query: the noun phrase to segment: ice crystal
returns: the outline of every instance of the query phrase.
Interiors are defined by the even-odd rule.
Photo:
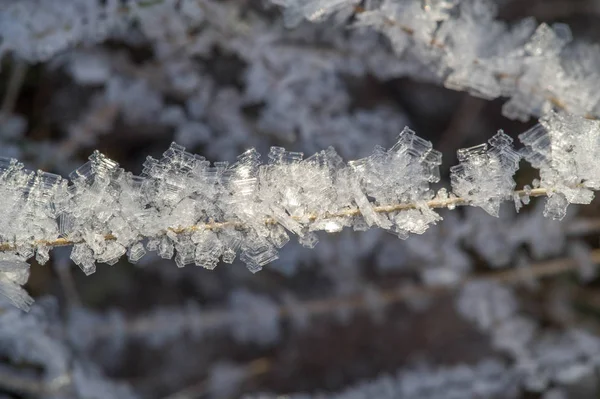
[[[548,194],[545,216],[562,217],[568,203],[588,203],[600,186],[595,155],[598,151],[597,134],[600,123],[573,116],[553,113],[541,120],[541,124],[521,135],[523,156],[540,170],[541,180],[516,194],[514,177],[521,155],[512,148],[512,138],[500,131],[485,144],[458,151],[459,164],[451,168],[452,194],[441,188],[436,196],[430,185],[440,180],[441,153],[406,127],[391,148],[376,147],[370,156],[346,163],[332,147],[307,157],[302,153],[273,146],[264,161],[255,149],[250,149],[238,156],[236,162],[211,162],[175,143],[158,159],[148,157],[139,176],[126,172],[114,161],[97,151],[89,157],[89,161],[72,172],[69,180],[50,173],[26,171],[16,160],[0,158],[0,191],[8,206],[0,221],[0,236],[8,254],[22,261],[34,256],[43,264],[48,258],[50,247],[59,237],[73,243],[71,258],[87,275],[95,272],[97,263],[115,264],[125,253],[134,264],[149,251],[156,251],[161,258],[173,259],[180,268],[191,263],[213,270],[220,262],[231,263],[238,258],[254,273],[279,257],[279,250],[295,235],[303,246],[313,249],[319,240],[316,231],[338,232],[347,226],[360,231],[376,226],[405,240],[410,234],[421,234],[442,218],[431,206],[453,208],[457,202],[481,207],[488,213],[498,217],[502,201],[516,198],[519,203],[527,203],[534,189]],[[506,264],[504,245],[489,231],[484,231],[468,245],[480,246],[485,257],[499,266]],[[452,281],[464,273],[464,268],[451,271],[430,270],[426,280]],[[4,292],[22,307],[27,306],[12,287],[5,277]],[[529,241],[524,237],[515,235],[507,244],[516,248],[517,243]],[[464,267],[463,256],[449,252]],[[536,254],[538,244],[530,242]]]
[[[231,263],[237,254],[251,271],[257,271],[278,257],[277,250],[289,241],[288,232],[298,236],[303,246],[312,247],[319,241],[313,230],[335,231],[363,220],[392,231],[404,238],[410,232],[422,233],[429,224],[440,218],[422,202],[433,197],[428,184],[439,179],[440,154],[431,149],[431,145],[406,129],[400,136],[396,145],[387,151],[377,148],[372,156],[346,165],[332,148],[304,159],[302,153],[289,152],[279,147],[271,148],[266,165],[261,162],[259,153],[251,149],[240,155],[236,163],[216,162],[212,165],[202,157],[186,152],[182,146],[173,143],[160,159],[147,158],[141,177],[123,171],[116,162],[97,152],[90,157],[90,161],[71,174],[73,185],[69,187],[68,205],[60,217],[61,234],[76,242],[71,258],[87,273],[94,272],[95,262],[115,263],[129,248],[129,258],[135,262],[146,253],[140,238],[149,237],[146,249],[157,251],[162,258],[175,258],[179,267],[191,263],[213,270],[220,260]],[[395,212],[388,217],[376,212],[373,207],[400,202],[421,202],[417,210]],[[363,216],[346,216],[330,219],[329,215],[357,208]],[[219,228],[209,227],[216,222]]]
[[[600,167],[597,161],[600,151],[600,122],[586,119],[567,114],[552,112],[541,119],[539,124],[519,136],[525,147],[522,151],[524,158],[540,171],[540,178],[539,187],[547,190],[549,194],[545,209],[545,215],[554,219],[564,219],[568,205],[572,203],[579,204],[589,204],[594,197],[593,191],[600,188]]]
[[[452,186],[454,193],[468,200],[473,205],[482,207],[485,211],[494,216],[498,216],[501,202],[512,197],[516,184],[512,177],[519,167],[520,156],[512,147],[512,139],[501,130],[494,137],[488,140],[489,146],[485,143],[474,147],[458,150],[459,165],[454,166],[450,169]]]

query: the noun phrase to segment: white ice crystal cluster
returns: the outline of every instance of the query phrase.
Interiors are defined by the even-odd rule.
[[[527,186],[523,192],[516,192],[513,177],[522,156],[540,171],[541,180],[533,182],[537,195],[548,194],[544,216],[562,219],[569,203],[589,203],[600,184],[596,177],[600,175],[597,165],[599,122],[565,114],[550,113],[534,128],[520,136],[525,146],[520,153],[513,149],[511,137],[500,131],[485,144],[458,151],[460,163],[451,168],[452,194],[443,189],[435,195],[429,184],[439,181],[440,153],[406,127],[391,148],[376,147],[370,156],[345,163],[332,147],[305,158],[303,153],[272,146],[265,162],[254,148],[239,155],[236,162],[209,162],[203,157],[186,152],[184,147],[173,143],[160,159],[146,158],[140,177],[126,172],[114,161],[96,151],[89,157],[89,161],[71,173],[68,180],[50,173],[26,171],[16,160],[2,159],[0,166],[0,193],[7,205],[0,219],[0,243],[3,251],[0,272],[0,291],[20,307],[27,308],[31,300],[20,287],[26,280],[28,268],[25,261],[35,255],[39,264],[48,261],[50,247],[74,243],[70,258],[87,274],[94,273],[97,262],[115,264],[125,253],[133,264],[151,250],[166,259],[174,258],[179,268],[192,263],[213,270],[219,262],[231,263],[238,257],[253,273],[279,257],[278,251],[295,235],[303,246],[311,248],[319,242],[315,231],[338,232],[347,226],[359,231],[375,228],[385,230],[405,240],[410,234],[421,234],[442,218],[432,208],[468,205],[480,207],[491,215],[498,216],[502,201],[513,199],[526,203],[531,189]],[[504,251],[488,243],[500,241],[479,235],[492,263]],[[518,233],[510,243],[529,242],[527,233]]]
[[[406,239],[409,233],[423,233],[428,226],[441,218],[426,205],[434,195],[428,184],[439,181],[440,153],[409,129],[404,129],[390,150],[377,147],[371,156],[346,164],[332,147],[304,159],[302,153],[287,151],[280,147],[272,147],[264,164],[255,149],[247,150],[231,165],[226,162],[211,163],[204,158],[185,151],[184,147],[173,143],[160,160],[148,157],[140,177],[126,172],[115,162],[97,151],[90,156],[89,161],[70,174],[70,184],[59,176],[41,172],[28,172],[15,160],[5,160],[0,182],[0,189],[9,206],[0,221],[1,237],[7,256],[14,256],[16,262],[23,262],[37,251],[37,259],[42,263],[48,259],[48,244],[60,238],[74,244],[70,257],[87,274],[94,273],[97,261],[114,265],[127,251],[130,262],[136,262],[149,250],[166,259],[174,257],[179,268],[192,263],[212,270],[220,260],[231,264],[237,255],[254,273],[278,257],[278,250],[289,241],[288,232],[296,235],[305,247],[314,247],[318,240],[315,230],[334,232],[351,225],[356,231],[378,226]],[[416,204],[416,208],[378,212],[377,207],[400,203]],[[13,296],[7,281],[4,291],[24,308],[23,301]],[[13,268],[6,268],[6,280]]]
[[[498,217],[500,205],[505,199],[512,198],[516,185],[513,176],[519,167],[520,156],[518,152],[513,149],[512,144],[513,140],[501,130],[488,141],[489,145],[485,143],[477,146],[457,151],[459,165],[451,167],[450,174],[452,187],[455,194],[468,200],[472,205],[479,206],[491,215]]]
[[[522,151],[524,158],[534,167],[540,170],[540,176],[539,187],[548,190],[548,198],[545,209],[545,216],[560,220],[565,216],[568,205],[572,203],[579,204],[589,204],[594,197],[594,191],[600,188],[600,165],[597,160],[600,155],[600,122],[578,117],[564,113],[551,112],[541,119],[539,124],[518,137],[525,146]]]
[[[423,234],[431,223],[441,220],[438,214],[429,209],[425,201],[432,199],[434,195],[428,184],[440,181],[439,167],[441,163],[441,153],[432,149],[432,144],[416,135],[414,131],[406,128],[400,133],[397,143],[389,150],[377,147],[372,155],[366,158],[348,162],[353,172],[348,179],[353,200],[357,204],[366,223],[370,226],[374,225],[392,231],[401,238],[407,238],[409,233]],[[398,203],[408,203],[417,205],[417,209],[409,210],[402,212],[386,214],[378,214],[373,210],[373,205],[383,206]],[[373,203],[367,198],[374,198]]]
[[[41,171],[33,172],[26,170],[22,164],[13,159],[0,158],[0,193],[3,203],[3,209],[0,219],[0,241],[14,243],[34,242],[38,240],[52,240],[59,237],[59,231],[57,221],[58,216],[65,208],[68,197],[67,186],[67,181],[60,176]],[[30,246],[17,246],[12,253],[4,252],[0,255],[0,293],[7,297],[16,305],[27,310],[32,301],[30,297],[20,286],[26,282],[29,274],[29,267],[25,260],[35,255],[39,263],[44,264],[49,258],[49,249],[41,244],[35,249]]]

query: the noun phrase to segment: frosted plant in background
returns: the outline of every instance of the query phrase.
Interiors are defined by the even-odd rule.
[[[514,383],[516,375],[512,370],[508,369],[499,361],[494,359],[481,362],[473,366],[461,366],[435,368],[427,367],[416,368],[412,370],[400,370],[394,375],[381,375],[371,381],[357,384],[336,393],[298,393],[285,396],[294,399],[348,399],[360,397],[374,397],[384,399],[423,398],[439,399],[454,398],[474,399],[479,398],[518,398],[519,390]],[[257,394],[242,396],[247,399],[273,399],[281,396],[270,394]]]
[[[523,312],[519,312],[517,299],[510,290],[497,284],[483,281],[477,281],[464,286],[456,301],[457,310],[462,316],[475,323],[479,329],[490,334],[494,348],[508,354],[514,363],[514,371],[519,377],[519,382],[526,390],[543,393],[553,385],[569,386],[591,377],[600,365],[600,338],[585,331],[570,327],[564,331],[543,331],[538,322],[530,318]]]
[[[4,0],[0,4],[0,50],[0,59],[5,53],[12,52],[29,61],[48,60],[57,53],[66,50],[74,44],[84,43],[91,44],[102,42],[112,35],[119,31],[126,30],[129,25],[131,14],[122,10],[137,7],[137,3],[144,3],[136,0],[123,2],[117,1],[109,1],[105,2],[94,0],[56,1],[50,2],[31,0],[15,2]]]
[[[395,77],[405,74],[417,77],[428,76],[421,66],[429,65],[429,79],[432,74],[448,88],[466,91],[485,98],[511,97],[504,107],[504,113],[511,118],[525,119],[532,115],[539,116],[556,106],[576,114],[583,115],[594,113],[598,104],[597,73],[593,66],[600,52],[591,45],[579,44],[572,49],[566,48],[573,38],[567,25],[561,24],[537,26],[532,19],[525,19],[513,26],[496,20],[497,6],[493,1],[439,1],[432,2],[387,0],[367,3],[365,9],[353,0],[342,0],[330,2],[277,0],[273,3],[283,8],[286,21],[295,25],[303,18],[318,22],[337,12],[341,21],[356,13],[356,26],[372,28],[388,37],[396,53],[400,55]],[[135,20],[143,36],[153,42],[157,55],[165,60],[184,47],[198,54],[206,54],[210,47],[206,45],[211,41],[220,41],[227,30],[239,34],[244,31],[241,24],[233,23],[237,17],[235,7],[206,0],[197,1],[185,0],[179,8],[173,2],[160,0],[153,2],[129,1],[125,3],[87,1],[56,3],[39,7],[37,1],[30,0],[17,3],[6,2],[0,16],[2,23],[3,52],[11,52],[28,61],[45,60],[75,44],[101,42],[113,36],[133,43],[143,40],[131,26]],[[205,36],[207,40],[190,42],[186,32],[204,25],[212,25],[218,28],[214,34]],[[224,47],[248,54],[252,46],[245,50],[235,41]],[[30,24],[30,15],[39,16],[44,23]],[[554,85],[544,85],[551,78]]]
[[[10,158],[18,158],[22,157],[22,152],[18,145],[19,140],[22,140],[27,127],[27,120],[22,116],[14,114],[8,115],[0,110],[0,156]]]
[[[251,270],[256,271],[277,257],[276,249],[284,245],[289,239],[285,230],[298,235],[303,245],[311,247],[317,242],[313,230],[337,231],[348,225],[377,225],[393,231],[405,239],[407,232],[422,233],[428,224],[440,219],[424,202],[432,198],[429,183],[439,180],[440,155],[431,149],[431,144],[419,138],[411,131],[405,130],[400,136],[396,145],[386,152],[377,148],[374,155],[346,166],[332,148],[304,159],[302,153],[288,152],[279,147],[272,147],[267,165],[261,164],[257,151],[251,149],[239,156],[237,163],[217,162],[212,166],[203,158],[184,151],[183,147],[173,144],[160,160],[148,158],[141,176],[137,177],[123,171],[118,164],[96,151],[89,161],[70,175],[72,183],[67,193],[66,182],[56,175],[50,182],[49,191],[29,192],[26,198],[28,205],[46,207],[39,210],[13,206],[34,220],[13,227],[22,229],[23,225],[45,227],[39,230],[15,231],[3,240],[19,248],[27,243],[55,241],[60,235],[75,243],[71,257],[87,274],[95,272],[95,261],[113,264],[131,247],[130,259],[137,261],[143,252],[138,241],[148,237],[147,249],[156,250],[161,257],[170,258],[177,252],[176,261],[180,267],[193,262],[212,270],[221,257],[226,262],[232,262],[237,252]],[[7,192],[7,198],[17,193],[14,201],[22,201],[19,190],[21,178],[39,184],[52,175],[40,173],[36,178],[14,161],[9,161],[3,188],[17,192]],[[418,211],[398,211],[391,220],[375,211],[375,207],[400,202],[420,202]],[[44,245],[36,245],[39,260],[45,259],[47,250]],[[46,208],[53,211],[44,220],[38,217]],[[3,223],[13,223],[19,219],[14,215]],[[352,213],[352,208],[359,208],[361,217]],[[34,253],[26,246],[25,258]],[[271,217],[277,224],[264,223]],[[223,224],[217,228],[210,227],[215,222]],[[37,194],[42,202],[33,202]],[[10,224],[3,231],[11,232]],[[372,203],[367,196],[375,197]]]
[[[552,387],[567,387],[590,377],[599,365],[600,339],[585,332],[572,329],[562,333],[548,332],[532,341],[535,328],[527,319],[516,317],[516,307],[501,312],[501,317],[492,322],[487,314],[482,320],[483,313],[478,310],[472,314],[473,308],[467,309],[460,304],[467,301],[464,295],[470,296],[474,294],[487,302],[481,295],[486,288],[498,292],[504,288],[480,285],[476,284],[467,287],[458,300],[459,311],[469,318],[474,317],[480,328],[491,330],[495,344],[510,353],[514,359],[514,364],[509,365],[492,359],[480,362],[472,366],[462,365],[444,368],[433,369],[421,367],[410,370],[401,370],[394,376],[382,375],[371,381],[358,384],[337,393],[291,394],[290,398],[351,398],[364,396],[382,398],[413,398],[417,397],[440,398],[517,398],[525,392],[545,392]],[[269,399],[277,396],[270,394],[245,395],[246,398]],[[493,299],[502,300],[511,299],[511,294],[507,291]]]
[[[44,299],[39,302],[30,313],[24,313],[15,308],[3,309],[0,315],[0,353],[3,359],[10,359],[16,366],[2,365],[2,380],[9,392],[21,393],[30,396],[44,397],[89,398],[109,397],[119,399],[132,399],[137,397],[126,384],[115,383],[105,378],[94,364],[71,348],[63,335],[57,313],[57,305],[54,300]],[[39,376],[33,375],[27,366],[39,368]],[[14,385],[9,384],[14,380]]]
[[[303,18],[313,22],[323,21],[338,10],[347,9],[358,4],[360,0],[333,0],[325,2],[321,0],[272,0],[273,3],[282,6],[286,9],[284,15],[286,23],[290,26],[296,26]]]
[[[457,311],[473,322],[481,329],[492,329],[494,325],[498,324],[510,317],[516,312],[517,306],[516,300],[512,292],[507,288],[496,283],[481,281],[483,282],[472,282],[468,284],[462,289],[457,301]]]
[[[487,99],[502,97],[510,98],[503,108],[504,116],[525,121],[532,115],[541,116],[555,106],[579,115],[589,115],[596,112],[600,98],[597,88],[598,75],[596,66],[600,55],[598,48],[588,44],[579,44],[570,49],[566,47],[572,40],[572,35],[568,26],[564,24],[549,25],[542,23],[538,27],[531,17],[512,25],[496,20],[497,6],[495,2],[483,0],[469,1],[450,1],[430,2],[385,0],[370,3],[363,9],[356,10],[357,20],[355,26],[362,27],[366,26],[382,33],[388,38],[395,52],[400,56],[399,63],[409,62],[413,57],[426,67],[409,72],[412,77],[423,76],[422,69],[430,69],[447,88],[467,91],[471,94]],[[295,15],[302,15],[304,4],[290,1],[277,3],[286,8],[286,12]],[[356,6],[348,5],[348,10]]]
[[[230,297],[230,306],[232,311],[231,332],[236,341],[244,343],[249,342],[254,342],[266,346],[278,341],[280,333],[279,309],[276,303],[265,296],[256,294],[243,290],[233,291]]]

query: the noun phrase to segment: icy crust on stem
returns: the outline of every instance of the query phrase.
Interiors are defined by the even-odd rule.
[[[144,249],[155,250],[163,258],[174,257],[179,267],[192,263],[212,270],[220,260],[230,264],[238,255],[253,273],[278,257],[277,250],[289,241],[288,231],[297,235],[304,246],[312,247],[317,243],[316,230],[337,231],[348,225],[360,230],[373,225],[390,230],[403,238],[410,232],[422,233],[426,225],[440,218],[425,205],[410,214],[413,223],[407,223],[401,215],[404,211],[392,212],[384,216],[376,213],[373,206],[401,200],[423,203],[434,196],[427,184],[439,180],[440,154],[431,149],[431,145],[407,129],[400,134],[397,144],[389,150],[377,148],[372,156],[356,161],[348,167],[331,147],[303,160],[303,153],[285,151],[282,147],[272,147],[266,163],[261,162],[260,155],[253,148],[244,152],[235,163],[217,162],[211,165],[205,158],[186,152],[182,146],[173,143],[160,160],[148,157],[140,177],[125,172],[114,162],[96,152],[87,164],[72,173],[71,204],[61,216],[61,234],[80,243],[74,246],[72,258],[87,273],[93,273],[95,262],[115,263],[130,247],[130,260],[136,261],[143,255],[142,238],[149,238]],[[108,235],[115,236],[114,240],[102,239]],[[360,209],[360,215],[348,211]]]
[[[568,205],[572,203],[579,204],[589,204],[594,197],[594,191],[600,189],[600,164],[598,160],[600,156],[600,122],[574,116],[569,114],[552,112],[540,119],[540,123],[518,137],[525,146],[522,150],[523,157],[540,171],[539,187],[546,189],[548,193],[544,216],[559,220],[565,216]]]
[[[501,130],[488,141],[489,147],[486,143],[466,149],[457,150],[459,164],[450,168],[451,180],[453,192],[460,197],[467,199],[473,206],[479,206],[491,215],[498,218],[501,203],[505,200],[512,197],[516,186],[513,176],[519,167],[520,155],[512,147],[513,140]]]
[[[429,209],[425,201],[432,199],[434,195],[428,184],[440,181],[439,166],[441,162],[441,153],[432,149],[432,144],[416,135],[414,131],[406,128],[400,133],[397,143],[388,151],[378,146],[370,157],[348,162],[351,169],[347,178],[350,184],[355,203],[357,204],[366,223],[370,226],[374,225],[389,230],[402,238],[407,238],[409,233],[423,234],[429,225],[441,219],[436,213]],[[376,214],[373,210],[372,205],[380,206],[400,203],[417,204],[417,209],[394,213],[384,214]],[[368,198],[374,198],[373,203],[369,202]]]
[[[371,156],[346,164],[332,147],[304,159],[303,153],[287,151],[280,147],[272,147],[264,163],[256,150],[251,149],[239,155],[236,163],[216,162],[212,164],[203,157],[186,152],[184,147],[173,143],[161,159],[147,158],[140,177],[125,171],[114,161],[96,151],[89,157],[89,161],[70,174],[70,182],[52,174],[26,171],[16,160],[0,160],[0,191],[8,205],[0,221],[0,235],[7,258],[6,265],[13,261],[19,265],[35,254],[42,264],[48,259],[48,242],[63,238],[66,243],[74,243],[70,258],[87,274],[94,273],[97,261],[114,265],[127,251],[130,262],[137,262],[149,249],[165,259],[174,257],[179,268],[192,263],[212,270],[220,260],[231,264],[238,255],[253,273],[278,257],[278,250],[289,241],[289,233],[296,235],[303,246],[312,247],[319,241],[314,231],[336,232],[347,226],[360,230],[375,227],[386,229],[404,239],[411,233],[423,233],[428,226],[441,218],[426,205],[435,195],[428,185],[439,180],[440,153],[408,128],[401,132],[395,145],[388,150],[378,147]],[[17,283],[24,279],[13,276],[17,266],[0,269],[0,291],[24,309],[30,300],[22,297]],[[374,207],[400,203],[417,204],[416,208],[380,213]]]
[[[498,217],[501,201],[513,198],[518,205],[528,202],[531,187],[515,193],[513,174],[517,171],[521,155],[541,171],[535,195],[549,195],[545,216],[562,219],[569,203],[589,203],[600,186],[598,163],[600,123],[573,116],[552,113],[542,119],[541,124],[520,136],[525,146],[520,153],[513,149],[511,137],[500,131],[485,144],[458,151],[460,164],[451,168],[452,194],[441,188],[435,196],[430,184],[440,181],[441,153],[406,127],[391,148],[376,147],[370,156],[345,163],[332,147],[304,159],[304,154],[273,146],[264,161],[254,148],[238,156],[236,163],[210,162],[173,143],[160,159],[146,158],[140,177],[125,171],[114,161],[96,151],[89,157],[89,161],[70,174],[70,181],[49,173],[27,171],[16,160],[0,159],[0,190],[5,206],[0,218],[0,293],[25,310],[32,301],[20,287],[27,279],[28,267],[25,261],[35,255],[39,263],[47,262],[51,246],[73,244],[71,259],[87,274],[94,273],[97,262],[114,264],[126,253],[130,262],[135,263],[149,251],[155,251],[164,259],[174,258],[179,268],[191,263],[212,270],[220,262],[231,263],[238,257],[254,273],[278,257],[278,252],[295,234],[303,246],[313,248],[318,242],[316,231],[337,232],[348,226],[356,230],[382,228],[404,240],[412,233],[421,234],[442,218],[432,209],[462,205],[477,206]]]

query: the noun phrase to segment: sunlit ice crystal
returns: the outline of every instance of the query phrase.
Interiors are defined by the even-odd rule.
[[[432,199],[434,195],[428,184],[439,181],[439,166],[441,162],[441,153],[433,149],[431,143],[417,136],[414,131],[405,128],[399,135],[396,143],[388,151],[378,146],[371,156],[348,163],[353,173],[350,176],[350,185],[356,201],[366,222],[371,225],[375,224],[382,228],[391,229],[393,224],[386,215],[378,214],[372,210],[374,205],[385,205],[399,203],[414,203]],[[369,202],[368,197],[375,198],[373,203]],[[361,186],[356,186],[355,179]]]
[[[512,148],[513,140],[502,131],[500,131],[486,143],[457,151],[459,164],[450,168],[452,189],[457,196],[467,199],[470,204],[480,207],[493,216],[498,216],[500,204],[505,200],[512,197],[516,184],[513,177],[519,166],[520,154]]]
[[[600,166],[597,161],[600,154],[600,122],[564,113],[551,112],[539,120],[541,124],[518,136],[525,146],[522,151],[524,158],[535,167],[540,169],[540,180],[539,187],[547,190],[549,195],[547,200],[545,214],[554,219],[562,219],[565,215],[569,203],[586,204],[590,203],[594,196],[593,191],[600,188]]]
[[[392,149],[377,147],[369,157],[345,163],[332,147],[305,158],[303,153],[273,146],[264,164],[255,148],[241,154],[235,163],[219,162],[212,164],[204,158],[187,152],[184,147],[174,143],[158,159],[147,157],[140,177],[124,171],[117,162],[95,150],[87,162],[71,173],[69,181],[51,173],[26,171],[16,160],[0,159],[0,191],[13,213],[0,221],[5,240],[30,240],[33,225],[38,232],[32,238],[51,243],[59,235],[74,243],[70,257],[87,275],[95,272],[97,263],[115,264],[125,253],[134,264],[148,251],[156,251],[159,256],[167,259],[174,258],[179,268],[192,263],[212,270],[221,261],[231,264],[237,256],[254,273],[279,257],[278,250],[288,242],[292,233],[304,247],[313,248],[319,239],[315,231],[338,232],[348,225],[363,231],[371,225],[384,228],[403,238],[410,233],[420,234],[440,217],[426,205],[434,196],[429,184],[439,180],[440,153],[432,149],[431,143],[417,136],[412,130],[404,128]],[[27,257],[36,255],[40,262],[47,261],[49,245],[27,251]],[[407,210],[383,211],[377,207],[407,203]]]

